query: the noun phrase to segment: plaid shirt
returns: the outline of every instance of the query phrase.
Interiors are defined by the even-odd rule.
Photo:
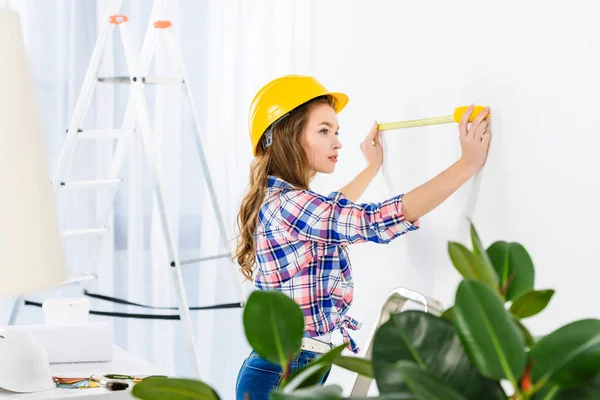
[[[257,228],[254,236],[258,267],[255,278],[255,283],[259,290],[279,290],[295,300],[303,311],[305,322],[305,337],[316,337],[339,329],[344,339],[354,353],[360,352],[356,343],[350,336],[347,329],[358,330],[363,325],[346,314],[353,300],[353,282],[347,244],[364,242],[387,243],[406,232],[418,229],[418,222],[412,224],[405,220],[402,212],[400,195],[380,203],[362,204],[353,203],[340,192],[334,192],[326,197],[309,190],[300,190],[275,176],[269,176],[265,200],[259,212]]]

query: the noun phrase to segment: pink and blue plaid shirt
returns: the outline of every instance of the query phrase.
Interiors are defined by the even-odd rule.
[[[264,202],[260,210],[255,235],[255,246],[258,266],[254,282],[259,290],[279,290],[296,301],[302,309],[305,320],[305,337],[317,337],[339,329],[353,353],[359,353],[359,348],[347,330],[359,330],[362,324],[346,314],[353,300],[353,282],[347,248],[348,244],[364,242],[387,243],[406,232],[418,229],[418,221],[413,224],[405,220],[401,205],[402,194],[381,203],[360,204],[351,202],[340,192],[333,192],[327,197],[308,190],[301,190],[274,176],[270,176]]]

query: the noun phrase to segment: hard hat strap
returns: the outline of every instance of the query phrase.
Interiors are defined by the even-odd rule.
[[[273,130],[277,124],[283,120],[290,113],[287,113],[280,118],[271,125],[264,134],[262,138],[261,139],[261,146],[263,151],[264,151],[273,144]]]
[[[263,152],[264,151],[269,147],[272,145],[273,140],[272,135],[273,137],[273,124],[265,133],[261,139],[261,144]]]

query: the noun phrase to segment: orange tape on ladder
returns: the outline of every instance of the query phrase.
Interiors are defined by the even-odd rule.
[[[166,20],[164,21],[160,21],[160,20],[153,23],[154,27],[159,29],[163,29],[171,27],[172,25],[171,21]]]
[[[114,15],[109,18],[109,22],[112,24],[116,24],[117,25],[128,21],[128,17],[124,15]]]

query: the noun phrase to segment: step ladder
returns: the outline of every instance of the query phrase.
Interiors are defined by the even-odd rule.
[[[381,308],[366,345],[364,358],[368,360],[372,360],[372,347],[375,335],[379,327],[386,323],[392,315],[405,311],[407,306],[415,307],[409,309],[416,309],[439,316],[443,313],[444,308],[441,302],[426,296],[418,292],[401,287],[391,291]],[[370,391],[373,380],[364,376],[356,374],[349,397],[366,398]]]
[[[52,180],[52,186],[55,197],[65,190],[84,190],[92,188],[109,188],[100,208],[99,225],[88,229],[82,229],[60,232],[64,241],[72,237],[94,236],[95,245],[90,258],[90,274],[74,277],[62,285],[80,283],[95,279],[99,273],[98,266],[102,246],[109,230],[109,220],[117,192],[122,180],[119,176],[133,135],[140,133],[153,185],[154,198],[158,207],[160,223],[169,261],[165,268],[170,268],[179,307],[155,307],[163,309],[178,309],[179,314],[165,319],[180,319],[183,327],[188,349],[193,363],[193,372],[199,379],[199,367],[193,327],[182,275],[182,266],[222,258],[233,258],[228,246],[226,231],[207,161],[200,128],[199,117],[181,55],[177,51],[170,28],[172,23],[161,19],[166,5],[166,0],[155,0],[139,57],[134,48],[127,17],[119,14],[123,0],[116,0],[108,7],[102,25],[64,141]],[[180,260],[178,252],[174,245],[174,235],[166,211],[164,191],[159,178],[157,152],[144,93],[144,86],[149,84],[156,85],[177,85],[181,87],[189,111],[193,117],[194,139],[217,222],[221,240],[227,250],[220,253],[190,260]],[[97,83],[130,84],[129,98],[120,129],[86,129],[82,125]],[[108,138],[116,140],[114,155],[107,176],[100,179],[77,181],[67,181],[64,177],[78,141]],[[116,27],[120,30],[129,76],[99,77],[98,72],[106,46]],[[180,76],[152,77],[148,75],[158,35],[164,35],[169,56],[179,71]],[[207,309],[244,307],[244,297],[236,266],[230,261],[231,280],[237,295],[237,303],[204,307],[192,307],[192,309]],[[9,325],[15,324],[21,309],[26,303],[24,298],[18,298],[12,311]],[[121,304],[145,306],[121,300]],[[98,312],[99,316],[110,314]]]

